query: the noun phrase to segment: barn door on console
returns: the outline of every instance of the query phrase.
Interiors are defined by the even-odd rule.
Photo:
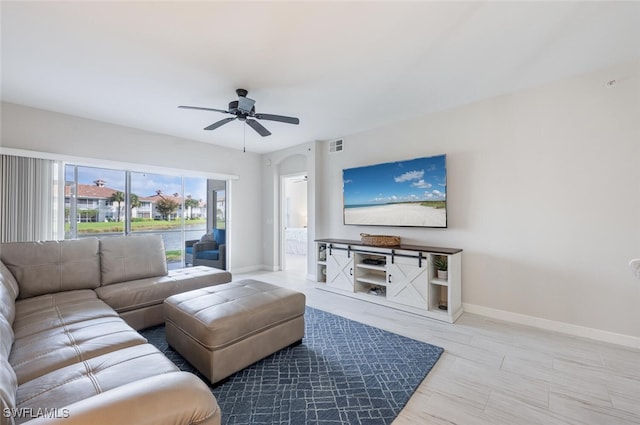
[[[354,285],[353,272],[353,255],[349,255],[349,251],[336,249],[328,249],[327,262],[327,279],[326,284],[331,287],[348,291],[353,292]]]
[[[424,259],[420,267],[417,258],[394,257],[393,259],[389,256],[387,259],[387,300],[423,309],[428,309],[428,284],[427,263]]]

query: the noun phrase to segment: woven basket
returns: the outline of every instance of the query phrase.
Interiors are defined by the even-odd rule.
[[[381,246],[396,246],[400,245],[400,237],[396,236],[382,235],[372,235],[364,233],[360,233],[361,240],[364,245]]]

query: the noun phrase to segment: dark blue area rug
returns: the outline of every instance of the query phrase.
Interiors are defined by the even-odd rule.
[[[301,345],[284,349],[235,374],[212,390],[221,408],[223,424],[389,424],[394,420],[443,352],[442,348],[408,338],[319,310],[307,307],[305,315],[305,336]],[[141,331],[148,340],[162,351],[183,370],[195,373],[208,383],[207,379],[202,376],[176,352],[167,345],[164,335],[164,325]]]

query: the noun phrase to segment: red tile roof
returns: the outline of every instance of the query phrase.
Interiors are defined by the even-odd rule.
[[[77,197],[82,198],[110,198],[118,190],[106,187],[102,187],[95,185],[81,184],[77,184]],[[65,185],[65,196],[70,196],[70,191],[71,187]]]
[[[102,199],[109,198],[118,190],[102,186],[85,184],[77,184],[77,198],[91,198]],[[160,195],[156,194],[151,196],[139,196],[139,200],[151,202],[155,203],[156,202],[163,197],[167,199],[171,199],[181,204],[183,201],[182,197],[171,195]],[[70,186],[65,186],[65,195],[66,197],[70,196]],[[200,201],[200,206],[204,206],[206,204],[204,201]]]

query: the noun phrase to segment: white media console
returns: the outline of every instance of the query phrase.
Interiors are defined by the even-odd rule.
[[[461,297],[461,262],[462,250],[458,249],[411,245],[400,245],[396,247],[381,247],[365,245],[359,241],[335,239],[317,239],[316,244],[316,272],[318,288],[380,304],[447,322],[452,323],[463,313]],[[438,277],[435,265],[437,257],[446,257],[448,268],[447,277]]]

